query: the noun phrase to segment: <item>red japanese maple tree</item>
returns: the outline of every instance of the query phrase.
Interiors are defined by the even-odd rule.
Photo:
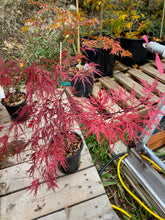
[[[156,87],[156,81],[152,86],[148,86],[147,82],[143,82],[144,87],[143,91],[144,95],[137,103],[135,100],[135,93],[133,89],[129,96],[125,91],[118,88],[117,90],[111,90],[110,92],[100,91],[97,98],[90,97],[89,99],[82,98],[81,103],[70,97],[68,103],[65,93],[65,85],[63,88],[60,84],[61,76],[65,81],[65,75],[68,79],[67,71],[57,65],[52,65],[52,70],[46,70],[51,61],[45,61],[42,63],[34,63],[30,66],[24,68],[22,71],[24,77],[26,88],[26,102],[27,104],[22,111],[29,113],[29,119],[23,122],[12,121],[8,127],[5,127],[5,125],[1,124],[1,134],[0,141],[1,145],[0,150],[0,155],[1,159],[8,150],[9,144],[13,141],[19,141],[24,133],[29,131],[29,137],[21,150],[31,149],[31,167],[29,171],[31,176],[34,178],[29,189],[36,194],[40,183],[45,182],[49,188],[55,189],[57,185],[57,167],[60,163],[64,168],[66,163],[64,153],[67,148],[66,143],[66,139],[71,139],[69,131],[74,131],[74,124],[75,120],[80,123],[83,124],[88,131],[87,135],[95,133],[100,144],[104,139],[110,144],[115,144],[119,139],[127,143],[131,140],[138,140],[138,132],[144,132],[144,124],[150,126],[157,123],[158,116],[161,112],[158,108],[154,106],[153,93]],[[122,102],[122,110],[116,111],[114,109],[114,105]],[[147,114],[140,114],[138,109],[142,106],[147,110]],[[19,145],[15,150],[15,154],[20,154]],[[163,94],[159,94],[164,104],[165,102]],[[10,76],[12,80],[13,75],[10,71],[7,72]],[[1,77],[1,82],[6,78]],[[86,106],[84,111],[84,101]],[[126,104],[129,100],[129,106]]]
[[[79,103],[73,98],[69,98],[69,103],[65,95],[65,87],[61,86],[60,82],[70,79],[69,72],[71,68],[77,77],[81,77],[85,81],[84,71],[74,69],[72,65],[81,58],[82,54],[77,54],[73,56],[68,56],[63,52],[62,62],[55,62],[51,60],[43,60],[39,63],[33,63],[29,66],[24,66],[24,68],[20,70],[20,66],[20,62],[15,62],[15,70],[18,68],[21,72],[20,77],[16,77],[18,82],[23,79],[26,87],[26,104],[23,108],[22,114],[28,113],[29,117],[25,122],[12,121],[7,128],[2,123],[0,127],[1,131],[0,142],[0,159],[8,152],[9,144],[13,141],[19,141],[23,135],[29,131],[29,137],[21,150],[27,149],[31,150],[31,162],[30,175],[34,178],[29,189],[36,194],[41,183],[46,183],[49,188],[55,189],[57,185],[57,167],[59,163],[64,167],[66,162],[64,153],[67,148],[66,139],[71,141],[70,131],[74,131],[74,121],[84,124],[85,129],[89,129],[87,135],[95,133],[100,144],[105,138],[110,146],[120,139],[126,143],[132,140],[138,139],[138,132],[144,132],[144,124],[150,125],[156,123],[160,112],[154,105],[153,96],[152,92],[155,92],[156,82],[151,87],[144,81],[144,97],[140,98],[138,103],[135,102],[135,93],[133,89],[129,96],[124,90],[119,89],[108,92],[100,91],[97,98],[82,99]],[[42,3],[41,10],[38,14],[42,13],[45,10],[52,10],[56,17],[57,16],[56,23],[53,23],[51,27],[57,28],[61,28],[61,22],[67,22],[66,28],[72,29],[73,24],[84,25],[84,22],[90,22],[87,20],[83,20],[79,14],[57,9],[58,12]],[[6,63],[1,60],[0,65],[4,68],[0,68],[1,79],[0,84],[6,86],[10,85],[15,77],[16,71],[10,70],[10,63]],[[124,52],[113,40],[111,43],[113,52],[120,51]],[[114,105],[122,102],[122,111],[114,111]],[[139,114],[139,110],[140,106],[147,110],[147,114]],[[94,64],[90,64],[89,75],[95,71]],[[67,40],[68,29],[63,29],[63,33],[66,33],[64,39]],[[20,150],[17,146],[15,153],[19,155]],[[73,29],[69,36],[73,36],[75,29]],[[62,13],[60,18],[56,15]],[[112,47],[117,45],[117,50]],[[159,94],[161,99],[164,96]],[[130,102],[128,107],[126,102]],[[83,103],[86,102],[85,109]],[[33,21],[36,25],[36,20]],[[73,42],[67,41],[72,44]],[[64,20],[59,20],[59,18]],[[72,18],[73,20],[68,20]]]

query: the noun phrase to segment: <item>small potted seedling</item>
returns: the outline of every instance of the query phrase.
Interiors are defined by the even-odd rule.
[[[25,98],[25,93],[21,91],[20,86],[21,83],[23,78],[23,73],[22,68],[24,64],[20,61],[13,60],[5,61],[2,59],[0,59],[0,85],[2,86],[1,89],[3,88],[5,92],[4,91],[5,94],[1,101],[2,105],[6,108],[12,119],[13,120],[25,120],[27,117],[28,116],[24,114],[23,107],[25,106],[26,100],[25,102],[26,96]]]

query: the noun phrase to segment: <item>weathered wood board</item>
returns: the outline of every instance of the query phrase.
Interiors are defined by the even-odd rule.
[[[32,197],[34,196],[29,194],[26,189],[1,197],[0,202],[1,200],[0,214],[2,219],[10,220],[15,219],[19,220],[28,219],[32,219],[56,212],[67,207],[84,202],[91,199],[97,197],[104,195],[104,189],[94,166],[93,167],[77,172],[74,174],[65,176],[58,179],[58,188],[55,193],[50,190],[44,185],[40,189],[37,197]],[[101,216],[104,212],[105,208],[101,207],[103,208],[100,214]],[[93,209],[89,210],[92,214]],[[88,203],[87,205],[84,203],[85,206],[88,207]],[[91,216],[90,212],[87,216]],[[109,208],[110,210],[110,203]],[[81,216],[81,214],[78,215]]]
[[[84,147],[81,153],[81,157],[79,170],[75,174],[66,175],[58,170],[57,171],[58,176],[57,181],[58,188],[54,192],[48,189],[46,184],[42,183],[35,198],[29,191],[27,191],[33,179],[29,175],[28,171],[31,166],[30,159],[31,152],[28,148],[25,152],[21,152],[20,157],[10,156],[6,157],[0,165],[0,219],[5,220],[29,220],[38,218],[43,219],[52,219],[65,220],[73,219],[71,220],[82,219],[101,219],[105,220],[109,219],[120,220],[112,208],[101,181],[85,143],[84,141]],[[9,117],[4,108],[0,115],[1,117],[1,123],[5,123],[5,129],[0,135],[2,136],[7,130],[11,122]],[[26,130],[24,135],[22,133],[22,140],[27,141],[31,136],[32,130]],[[75,131],[82,136],[82,135],[76,122],[75,125]]]
[[[9,194],[19,190],[24,189],[29,187],[32,181],[32,177],[29,177],[28,169],[29,170],[31,166],[31,161],[22,163],[18,164],[15,164],[15,166],[13,166],[0,170],[0,177],[1,177],[0,181],[1,187],[0,196]],[[93,166],[93,163],[88,151],[87,148],[84,148],[81,155],[80,167],[79,170]],[[57,173],[59,176],[59,177],[64,175],[63,173],[58,170]]]
[[[95,220],[99,219],[110,220],[116,220],[117,218],[117,216],[113,214],[110,207],[109,209],[109,201],[105,194],[94,199],[89,200],[85,202],[86,204],[84,207],[84,203],[76,204],[78,205],[68,208],[70,207],[66,207],[63,212],[63,210],[47,216],[39,218],[39,219],[44,220],[75,220],[73,219],[78,220],[76,219],[83,220]],[[92,212],[90,218],[88,217],[88,213],[91,212],[92,209]],[[103,211],[102,209],[102,205],[104,205],[105,209]]]

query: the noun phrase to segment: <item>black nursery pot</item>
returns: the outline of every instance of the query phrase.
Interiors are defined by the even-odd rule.
[[[81,142],[80,150],[74,155],[70,157],[66,158],[66,166],[64,169],[63,166],[59,165],[58,166],[59,170],[64,173],[69,174],[73,173],[77,171],[80,165],[81,152],[83,148],[83,143],[82,139],[80,135],[74,132],[76,135],[77,136],[80,138]]]
[[[131,39],[121,38],[120,41],[121,47],[126,50],[128,50],[132,53],[132,57],[123,57],[119,56],[119,61],[120,61],[126,65],[129,66],[136,65],[134,64],[140,65],[144,64],[147,56],[148,52],[143,46],[143,42],[144,43],[146,42],[142,39]]]
[[[120,39],[120,44],[123,49],[128,50],[132,53],[132,57],[124,57],[118,56],[117,59],[127,66],[131,66],[136,64],[139,65],[143,65],[145,62],[147,57],[148,51],[143,47],[143,43],[145,43],[145,40],[143,38],[139,39],[129,39],[122,37]],[[149,40],[151,39],[150,37]],[[151,33],[150,35],[152,35]]]
[[[97,69],[101,72],[101,76],[97,74],[95,74],[95,78],[99,78],[101,77],[108,76],[113,77],[114,66],[115,62],[115,56],[110,53],[111,51],[110,49],[106,50],[102,48],[94,48],[94,52],[93,50],[85,50],[85,56],[87,57],[88,61],[88,63],[93,62],[96,64],[99,64],[96,66],[96,70]]]
[[[107,49],[107,50],[100,47],[94,47],[93,50],[85,49],[83,55],[86,56],[87,60],[85,59],[84,58],[83,63],[88,62],[88,63],[93,62],[98,65],[95,68],[99,70],[101,75],[97,74],[93,75],[95,76],[95,78],[105,77],[103,76],[108,76],[113,77],[114,68],[115,62],[115,57],[112,53],[111,55],[111,49]],[[95,37],[99,36],[99,34],[97,34],[90,37],[86,36],[82,37],[85,39],[88,39],[89,41],[95,39]],[[105,36],[107,35],[102,35]],[[108,35],[107,37],[109,37]]]
[[[90,75],[86,76],[86,78],[83,82],[79,77],[75,82],[75,79],[72,79],[71,81],[71,85],[74,89],[74,95],[78,97],[89,97],[87,96],[92,95],[93,87],[93,77]]]
[[[7,105],[3,102],[3,98],[2,100],[2,103],[3,105],[6,109],[11,117],[12,120],[17,120],[19,119],[19,121],[23,121],[27,118],[27,114],[24,118],[24,116],[21,118],[20,119],[19,116],[22,110],[26,103],[25,100],[21,101],[23,102],[17,105]],[[18,92],[20,93],[25,95],[26,94],[22,92]]]

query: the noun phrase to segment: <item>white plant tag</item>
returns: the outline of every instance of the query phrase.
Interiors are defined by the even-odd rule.
[[[5,98],[5,94],[3,89],[1,85],[0,87],[0,96],[1,100],[3,98]]]

